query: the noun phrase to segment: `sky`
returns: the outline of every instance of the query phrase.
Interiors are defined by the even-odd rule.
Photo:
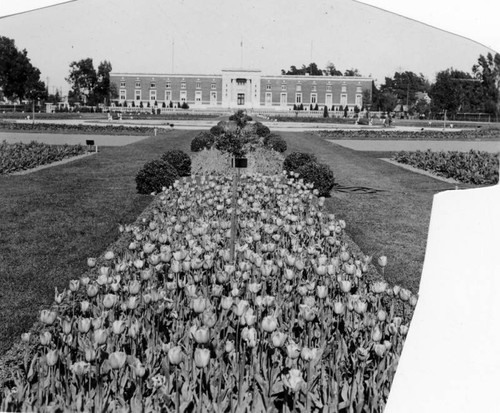
[[[469,71],[480,53],[485,53],[479,44],[500,52],[500,31],[495,27],[499,0],[475,0],[473,9],[462,0],[420,0],[416,2],[385,0],[176,0],[150,0],[144,3],[133,0],[0,0],[0,17],[61,3],[67,4],[0,20],[0,34],[15,39],[18,48],[27,50],[32,63],[41,70],[43,80],[53,88],[68,90],[66,79],[71,61],[92,56],[95,66],[104,59],[112,62],[114,72],[151,73],[193,73],[218,74],[222,68],[243,67],[262,69],[263,74],[276,75],[291,66],[316,62],[321,69],[331,60],[340,71],[356,67],[365,76],[370,76],[379,84],[396,71],[410,70],[424,75],[431,80],[436,73],[449,67]],[[419,22],[474,40],[469,43],[436,29],[423,30]],[[413,20],[404,19],[381,10],[389,11]]]
[[[472,2],[460,0],[423,0],[413,1],[391,0],[363,0],[362,3],[369,4],[419,21],[450,32],[464,36],[481,43],[486,46],[500,52],[500,33],[498,17],[500,13],[500,0],[476,0]],[[60,0],[0,0],[0,17],[65,2]]]

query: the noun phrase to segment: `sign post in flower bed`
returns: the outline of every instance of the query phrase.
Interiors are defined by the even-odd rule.
[[[230,251],[230,260],[233,264],[234,260],[235,239],[236,225],[236,215],[237,201],[236,203],[237,186],[239,178],[240,173],[240,169],[247,168],[248,164],[248,159],[245,157],[234,157],[232,160],[233,167],[237,170],[233,179],[232,198],[231,226]]]

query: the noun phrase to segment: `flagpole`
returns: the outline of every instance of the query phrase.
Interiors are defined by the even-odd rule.
[[[243,68],[243,41],[241,36],[240,47],[240,68]]]

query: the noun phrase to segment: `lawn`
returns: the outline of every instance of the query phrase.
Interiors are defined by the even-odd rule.
[[[36,318],[38,311],[49,306],[54,297],[54,288],[65,289],[70,279],[77,278],[86,270],[86,257],[100,255],[108,245],[118,238],[118,224],[123,223],[132,223],[151,201],[151,196],[136,194],[134,177],[146,161],[156,158],[164,151],[175,148],[188,151],[193,131],[172,131],[167,136],[153,137],[137,143],[121,147],[102,147],[99,154],[87,158],[22,176],[0,176],[0,214],[2,224],[0,228],[0,281],[3,287],[0,293],[0,354],[4,353],[21,334],[28,329]]]

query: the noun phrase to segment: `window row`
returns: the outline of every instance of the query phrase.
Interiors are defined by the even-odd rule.
[[[324,104],[330,107],[333,103],[333,95],[330,93],[325,94],[325,99]],[[265,105],[269,105],[269,106],[273,104],[272,96],[272,92],[266,92],[265,97]],[[280,93],[280,104],[285,106],[288,102],[288,93]],[[303,93],[295,93],[295,104],[301,104],[305,103],[303,100]],[[340,104],[345,107],[348,103],[348,95],[344,93],[340,95]],[[315,93],[311,93],[309,103],[314,104],[318,104],[318,95]],[[356,94],[355,99],[355,105],[362,107],[362,94]]]
[[[155,89],[157,86],[156,82],[152,82],[148,84],[151,89]],[[141,82],[136,80],[135,84],[135,88],[141,88],[142,86]],[[126,87],[126,82],[121,80],[120,85],[121,89]],[[196,82],[195,88],[197,89],[201,89],[201,82]],[[170,89],[171,87],[171,82],[166,82],[165,84],[165,88]],[[186,82],[181,82],[180,87],[182,89],[186,89]],[[217,87],[215,83],[211,83],[211,90],[215,90]]]
[[[149,101],[156,101],[158,98],[157,90],[149,90]],[[164,94],[164,101],[172,101],[174,100],[172,91],[166,90]],[[179,93],[179,101],[184,103],[187,99],[187,91],[182,91],[182,89]],[[202,103],[202,91],[195,91],[195,103]],[[134,100],[138,101],[142,100],[142,90],[135,90],[134,96]],[[119,96],[119,100],[127,100],[127,94],[125,89],[120,89]],[[211,91],[210,94],[210,102],[212,103],[217,101],[217,92]]]

